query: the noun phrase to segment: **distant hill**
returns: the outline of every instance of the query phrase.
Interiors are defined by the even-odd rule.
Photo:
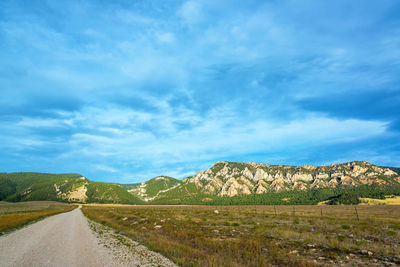
[[[129,190],[128,191],[139,198],[145,201],[151,201],[159,197],[160,195],[165,193],[183,184],[183,182],[174,178],[166,176],[160,176],[152,179],[146,182],[141,183],[141,184],[134,188]]]
[[[356,204],[360,202],[359,197],[383,199],[387,195],[400,195],[400,168],[377,166],[365,161],[356,161],[326,166],[314,166],[310,165],[298,166],[272,165],[257,163],[247,163],[222,161],[216,163],[209,169],[182,180],[166,176],[159,176],[140,184],[116,184],[93,182],[79,174],[8,173],[0,173],[0,200],[13,201],[42,200],[54,200],[84,202],[142,204],[204,204],[215,205],[246,204],[314,204],[321,202],[329,204]]]
[[[140,199],[129,193],[119,185],[99,182],[94,182],[79,174],[59,174],[37,173],[31,173],[0,173],[0,200],[11,201],[55,200],[73,202],[89,202],[112,203],[143,203]]]

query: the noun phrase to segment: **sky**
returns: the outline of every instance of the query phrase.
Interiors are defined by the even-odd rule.
[[[61,173],[80,173],[92,180],[125,183],[141,182],[159,175],[167,175],[181,179],[206,169],[219,160],[292,165],[312,164],[317,165],[362,160],[385,166],[400,166],[400,2],[396,0],[346,0],[264,1],[218,0],[159,1],[53,0],[43,1],[1,0],[0,5],[0,172],[27,171]]]

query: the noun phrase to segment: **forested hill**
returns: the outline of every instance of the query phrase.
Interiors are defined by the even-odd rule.
[[[142,201],[117,184],[94,182],[79,174],[59,174],[37,173],[0,173],[0,200],[7,201],[23,201],[46,200],[54,200],[72,202],[78,202],[82,203],[86,202],[138,204],[142,203]]]
[[[392,170],[399,170],[396,168],[380,167],[365,161],[356,161],[339,164],[332,164],[328,166],[314,166],[310,165],[298,166],[272,165],[257,163],[247,163],[222,161],[216,163],[210,168],[184,180],[182,185],[158,196],[154,201],[158,203],[198,203],[221,204],[314,204],[321,202],[332,204],[358,204],[360,197],[383,198],[389,195],[400,195],[400,175]]]
[[[166,176],[160,176],[139,184],[122,184],[94,182],[79,174],[14,173],[0,173],[0,201],[56,200],[61,201],[87,203],[91,202],[102,203],[147,204],[207,204],[211,205],[250,204],[315,204],[322,202],[329,204],[358,204],[361,197],[377,198],[381,199],[391,195],[400,195],[400,181],[399,168],[377,166],[365,161],[357,161],[340,164],[332,164],[328,166],[314,166],[310,165],[298,166],[272,165],[257,163],[246,163],[221,161],[216,163],[209,169],[183,180],[179,180]]]

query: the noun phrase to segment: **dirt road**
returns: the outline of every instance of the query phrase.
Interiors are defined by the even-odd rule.
[[[0,266],[106,266],[133,266],[152,265],[151,262],[142,259],[142,254],[140,259],[135,257],[135,255],[124,255],[130,261],[121,262],[113,255],[113,251],[100,244],[100,241],[96,235],[90,228],[87,220],[79,208],[72,211],[50,217],[4,236],[0,237]],[[134,254],[134,246],[129,246],[128,254],[132,252]],[[169,261],[164,257],[166,265],[171,265]],[[158,255],[159,258],[163,256]]]

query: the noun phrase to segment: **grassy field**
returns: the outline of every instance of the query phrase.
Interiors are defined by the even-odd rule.
[[[363,198],[360,198],[361,202],[360,204],[363,205],[400,205],[400,196],[386,196],[386,198],[384,199]]]
[[[13,230],[33,221],[52,215],[72,210],[77,206],[69,204],[51,201],[34,201],[32,202],[22,202],[14,203],[4,202],[0,202],[0,235],[6,232]]]
[[[355,265],[400,264],[400,206],[231,206],[227,207],[191,206],[92,206],[83,207],[84,214],[91,219],[114,228],[118,231],[146,245],[151,249],[164,255],[183,266],[267,266],[272,265],[287,266]]]

